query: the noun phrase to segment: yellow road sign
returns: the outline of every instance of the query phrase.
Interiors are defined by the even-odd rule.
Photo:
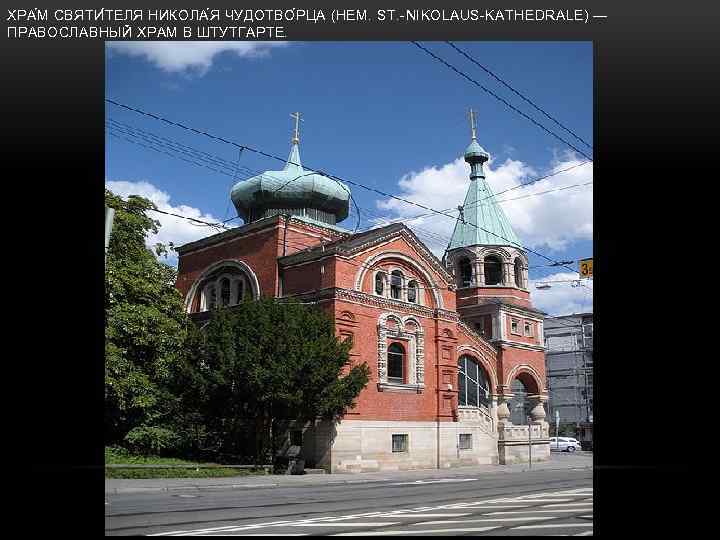
[[[584,259],[579,261],[580,277],[593,277],[593,258]]]

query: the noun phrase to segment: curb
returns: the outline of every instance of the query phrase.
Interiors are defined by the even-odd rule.
[[[293,488],[313,486],[368,483],[379,482],[386,482],[397,479],[386,478],[381,479],[370,479],[364,480],[360,479],[334,480],[327,482],[287,484],[282,484],[277,482],[258,484],[218,484],[152,487],[135,487],[105,488],[105,495],[115,495],[137,493],[170,492],[181,491],[225,490],[254,488],[256,489],[284,487]],[[592,465],[588,466],[543,468],[537,469],[525,468],[518,470],[491,471],[491,473],[512,474],[527,472],[568,470],[584,470],[593,469]],[[483,472],[479,474],[487,474],[487,472]]]

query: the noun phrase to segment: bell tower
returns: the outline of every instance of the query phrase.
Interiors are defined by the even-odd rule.
[[[543,313],[532,306],[528,283],[528,257],[486,179],[485,164],[491,156],[478,144],[475,115],[471,108],[470,113],[471,141],[464,154],[464,159],[470,166],[470,183],[463,205],[458,207],[459,213],[455,227],[444,257],[445,266],[456,279],[456,304],[461,320],[473,330],[498,349],[498,411],[500,423],[527,423],[528,410],[534,411],[531,416],[540,423],[545,421],[539,407],[547,398],[545,376],[543,336]],[[528,398],[521,407],[511,401],[514,395],[522,393]]]

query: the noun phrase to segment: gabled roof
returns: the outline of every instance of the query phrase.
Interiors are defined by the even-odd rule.
[[[441,262],[408,227],[401,223],[394,223],[389,225],[354,234],[342,239],[319,246],[306,249],[278,259],[280,265],[288,266],[330,255],[350,256],[358,252],[372,247],[395,237],[405,236],[415,248],[430,264],[434,270],[438,273],[450,284],[454,283],[450,275]]]

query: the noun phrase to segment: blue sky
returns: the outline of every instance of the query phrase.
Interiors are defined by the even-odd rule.
[[[478,141],[492,156],[487,178],[496,192],[580,163],[586,159],[407,42],[313,42],[270,44],[251,42],[141,42],[108,44],[106,55],[106,95],[110,98],[285,158],[288,154],[292,125],[291,112],[301,111],[301,156],[304,164],[442,210],[462,203],[467,185],[469,168],[460,158],[470,139],[467,108],[478,110]],[[108,104],[106,118],[116,123],[106,145],[106,182],[119,194],[138,193],[152,198],[160,208],[213,222],[237,215],[229,201],[230,185],[259,171],[282,168],[279,162],[247,152],[238,159],[238,149]],[[592,145],[593,82],[592,47],[590,42],[469,42],[457,44]],[[560,261],[592,256],[592,184],[540,195],[531,194],[593,181],[591,163],[498,197],[503,207],[523,244]],[[425,42],[425,46],[583,150],[590,151],[444,43]],[[406,220],[425,211],[355,187],[352,192],[363,214],[360,230],[395,219]],[[553,314],[593,310],[590,290],[559,282],[546,290],[532,290],[535,304]],[[153,136],[179,143],[228,162],[223,174],[178,158],[192,155],[171,150],[169,155],[148,149]],[[440,257],[454,225],[451,219],[436,216],[407,223]],[[211,234],[212,230],[163,216],[163,230],[155,240],[182,243]],[[530,254],[531,280],[568,280],[574,276],[563,269],[537,266],[548,262]],[[355,211],[340,225],[353,230],[357,221]]]

